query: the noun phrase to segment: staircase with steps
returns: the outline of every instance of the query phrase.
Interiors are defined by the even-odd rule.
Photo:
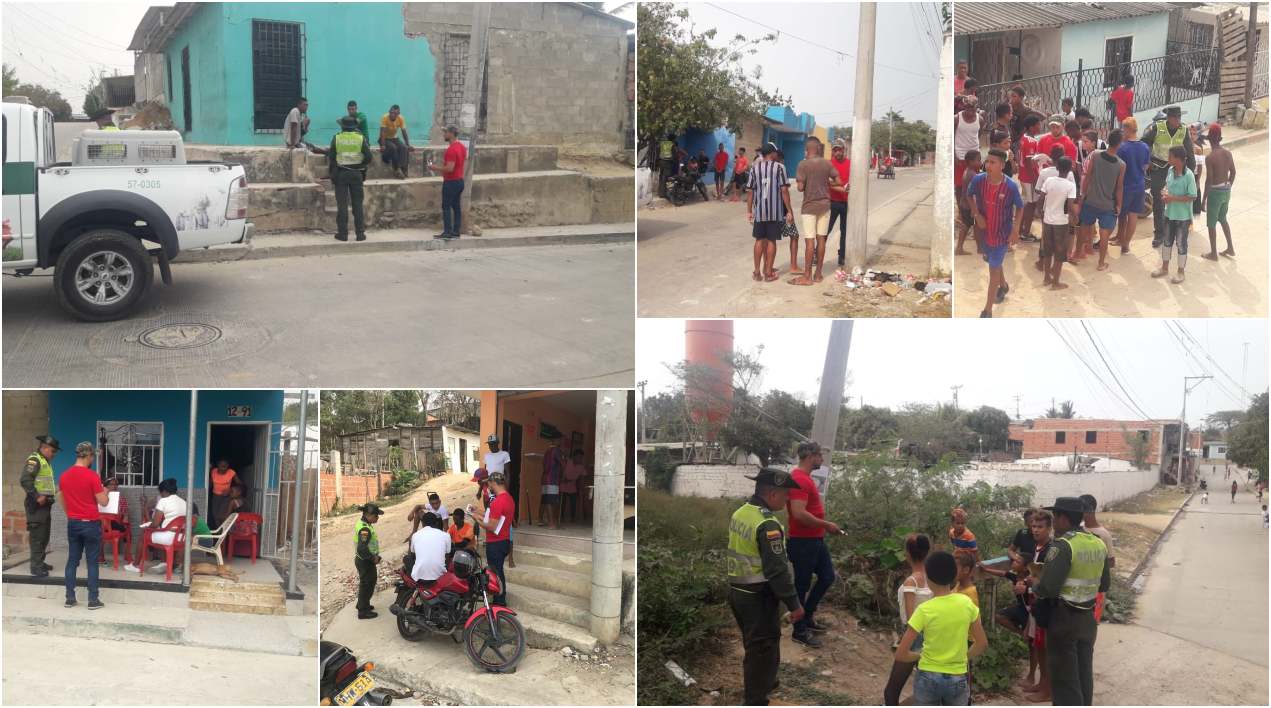
[[[286,595],[277,583],[237,582],[223,578],[207,576],[197,576],[192,579],[189,594],[189,608],[197,610],[268,615],[287,615]]]
[[[592,653],[598,648],[599,642],[590,632],[590,600],[592,563],[589,556],[527,546],[518,542],[514,553],[516,568],[505,566],[505,573],[508,583],[507,602],[516,612],[527,632],[527,642],[531,647],[554,650],[569,646],[578,651]]]

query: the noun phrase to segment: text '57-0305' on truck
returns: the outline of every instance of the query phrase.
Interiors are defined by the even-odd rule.
[[[61,305],[76,317],[94,322],[122,319],[137,307],[153,282],[152,255],[158,262],[164,284],[171,284],[170,262],[183,250],[248,241],[253,227],[247,222],[248,194],[243,166],[211,162],[186,162],[180,134],[174,131],[87,130],[74,141],[71,163],[56,162],[53,113],[27,104],[4,102],[3,109],[3,271],[26,276],[38,268],[53,268],[54,290]]]

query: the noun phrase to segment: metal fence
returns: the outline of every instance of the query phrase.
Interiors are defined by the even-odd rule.
[[[1256,99],[1268,96],[1268,57],[1267,50],[1263,49],[1255,54],[1253,74],[1252,81],[1253,85],[1252,92],[1252,97]]]
[[[1088,107],[1099,129],[1107,129],[1115,118],[1114,110],[1108,106],[1109,96],[1121,78],[1128,75],[1134,77],[1134,104],[1137,109],[1160,107],[1203,96],[1219,93],[1219,54],[1215,48],[1181,51],[1165,56],[1100,67],[1085,67],[1079,59],[1078,70],[1068,72],[980,86],[976,92],[982,108],[991,112],[996,104],[1006,102],[1012,86],[1021,85],[1026,91],[1025,105],[1046,115],[1059,112],[1062,98],[1073,98],[1077,107]],[[1261,63],[1263,95],[1267,94],[1265,60]],[[1181,43],[1171,43],[1185,49]]]
[[[97,468],[105,478],[116,477],[121,486],[154,487],[162,480],[163,423],[135,422],[98,422],[98,453]]]

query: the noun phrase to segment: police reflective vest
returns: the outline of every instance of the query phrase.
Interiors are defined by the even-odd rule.
[[[668,140],[663,140],[660,145],[660,158],[664,160],[668,160],[672,158],[674,154],[674,148],[675,144],[674,141]]]
[[[1176,133],[1171,135],[1166,121],[1162,120],[1155,123],[1156,131],[1151,153],[1153,159],[1162,162],[1168,162],[1170,148],[1183,145],[1187,135],[1187,128],[1180,123]]]
[[[1060,591],[1060,597],[1069,603],[1087,605],[1095,600],[1101,580],[1108,551],[1103,541],[1096,536],[1086,531],[1067,533],[1056,540],[1068,543],[1071,551],[1071,564],[1068,574]]]
[[[56,490],[53,470],[47,459],[37,452],[30,455],[27,462],[33,461],[37,462],[39,466],[39,470],[35,476],[34,485],[37,494],[48,496],[54,495]]]
[[[784,535],[784,528],[772,512],[748,502],[732,514],[729,529],[729,543],[727,559],[728,579],[731,584],[750,584],[766,582],[758,544],[756,539],[758,527],[769,520],[775,520]]]
[[[335,135],[336,159],[338,165],[348,167],[360,165],[363,160],[362,145],[365,138],[361,133],[345,131]]]
[[[113,125],[102,127],[101,130],[106,131],[118,131],[120,130],[117,126]]]
[[[363,519],[359,519],[355,527],[355,555],[357,546],[360,541],[360,537],[362,529],[367,529],[371,533],[368,542],[368,549],[372,555],[379,555],[378,538],[374,527]]]

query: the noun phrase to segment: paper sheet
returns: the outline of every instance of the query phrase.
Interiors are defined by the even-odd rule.
[[[98,509],[100,513],[117,514],[119,509],[120,492],[116,491],[108,492],[108,502],[104,505],[98,505]]]

